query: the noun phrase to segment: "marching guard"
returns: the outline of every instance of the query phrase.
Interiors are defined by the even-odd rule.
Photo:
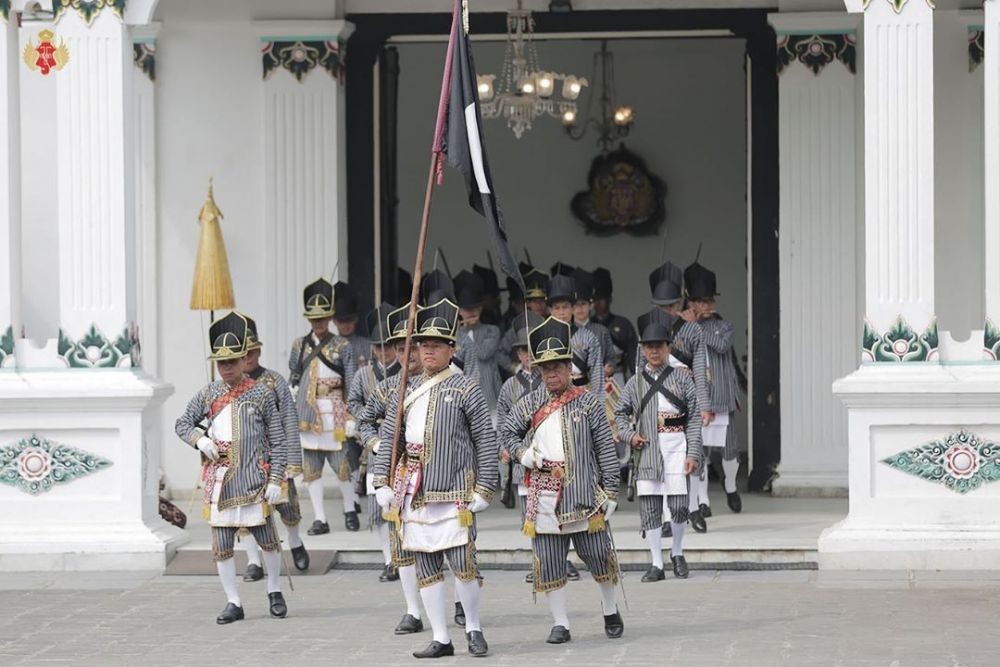
[[[446,299],[417,310],[413,337],[418,343],[424,373],[408,382],[402,417],[398,413],[398,402],[391,396],[379,439],[391,445],[379,449],[373,482],[378,502],[402,531],[402,549],[414,552],[421,597],[433,631],[433,640],[427,648],[413,654],[420,659],[455,655],[447,624],[443,566],[446,558],[456,577],[456,589],[464,610],[469,653],[475,657],[488,654],[488,646],[480,624],[480,576],[476,560],[474,514],[486,509],[499,486],[498,449],[486,402],[477,382],[450,367],[458,325],[458,306]],[[391,454],[394,447],[401,456],[390,485]],[[400,419],[401,442],[391,443],[396,419]]]
[[[221,378],[204,387],[191,399],[182,415],[176,420],[175,431],[184,442],[201,452],[206,514],[211,526],[213,555],[228,603],[216,620],[219,625],[244,619],[244,611],[238,589],[234,551],[237,532],[244,528],[251,533],[262,550],[266,568],[269,611],[273,617],[286,617],[287,607],[280,588],[280,544],[271,513],[272,506],[278,503],[286,473],[286,453],[285,434],[275,392],[266,385],[247,378],[245,359],[249,334],[247,318],[234,311],[212,323],[209,329],[210,358],[216,365]]]
[[[672,367],[669,362],[671,338],[669,315],[655,309],[639,319],[641,353],[644,362],[640,371],[627,382],[616,411],[617,426],[622,440],[630,446],[637,463],[634,467],[635,488],[640,504],[640,528],[650,548],[652,563],[642,582],[663,581],[662,529],[665,515],[669,518],[672,538],[671,560],[675,577],[688,578],[688,567],[683,555],[683,538],[688,516],[689,479],[696,484],[698,478],[689,476],[697,472],[702,461],[701,420],[693,378],[688,367]]]
[[[594,284],[592,320],[606,327],[610,333],[618,362],[613,372],[622,384],[635,372],[637,340],[636,330],[627,318],[612,313],[610,309],[613,295],[613,284],[610,272],[606,268],[600,267],[592,272]]]
[[[598,398],[602,399],[604,395],[604,366],[600,342],[593,332],[586,328],[573,325],[573,304],[576,300],[576,291],[573,279],[567,276],[559,274],[553,277],[549,287],[547,300],[552,317],[571,326],[572,337],[571,364],[574,385],[588,385]]]
[[[464,373],[478,382],[490,410],[495,412],[501,381],[496,357],[500,339],[499,327],[481,321],[485,296],[483,282],[479,276],[463,270],[454,279],[460,318],[455,357],[459,362]]]
[[[352,348],[347,339],[330,331],[329,326],[334,316],[334,289],[329,282],[321,278],[304,287],[305,318],[310,322],[311,332],[293,342],[290,358],[290,384],[295,391],[301,441],[303,450],[303,479],[309,491],[315,520],[308,531],[309,536],[330,533],[324,508],[322,476],[324,465],[328,463],[335,474],[342,497],[346,530],[359,531],[357,496],[350,480],[350,468],[346,453],[348,429],[356,428],[349,416],[345,398],[356,369]]]
[[[540,367],[543,384],[519,401],[507,417],[501,429],[501,439],[510,456],[525,467],[525,484],[528,492],[523,532],[531,538],[534,555],[533,591],[546,593],[554,623],[546,642],[560,645],[571,640],[566,589],[567,576],[565,564],[571,542],[600,588],[606,636],[614,640],[623,636],[624,624],[616,604],[615,590],[620,574],[608,523],[616,508],[620,475],[618,459],[600,397],[571,381],[572,348],[570,326],[552,316],[528,333],[531,361]]]

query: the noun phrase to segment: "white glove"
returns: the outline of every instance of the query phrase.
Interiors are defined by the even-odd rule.
[[[281,495],[281,485],[270,483],[266,486],[264,497],[267,503],[272,505],[276,505]]]
[[[299,385],[295,385],[290,387],[290,392],[292,396],[293,400],[297,400],[297,395],[299,391]]]
[[[535,469],[535,460],[534,451],[532,447],[528,447],[520,458],[520,462],[525,468],[530,469]]]
[[[377,454],[378,453],[380,448],[381,442],[380,440],[377,440],[373,447],[373,452]]]
[[[219,459],[219,455],[218,448],[214,441],[206,436],[202,436],[197,442],[197,447],[199,451],[212,461],[215,461]]]
[[[376,501],[380,507],[384,510],[388,509],[394,497],[394,492],[389,486],[384,486],[376,489],[375,493]]]
[[[480,494],[474,492],[473,501],[469,504],[468,509],[473,513],[477,513],[489,508],[489,502],[484,499]]]
[[[607,500],[604,506],[604,517],[607,522],[615,512],[618,505],[617,501]]]
[[[354,438],[357,434],[357,423],[355,419],[347,419],[345,425],[345,434],[347,438]]]

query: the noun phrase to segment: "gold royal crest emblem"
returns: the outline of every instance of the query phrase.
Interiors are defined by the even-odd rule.
[[[53,42],[55,35],[51,30],[43,29],[37,34],[38,42],[36,46],[29,37],[23,53],[24,62],[31,71],[38,71],[47,76],[50,72],[62,70],[69,61],[69,51],[64,40],[60,39],[59,45],[55,46]]]

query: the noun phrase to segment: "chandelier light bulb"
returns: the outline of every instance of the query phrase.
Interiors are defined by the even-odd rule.
[[[565,126],[571,126],[575,125],[576,121],[576,112],[572,110],[568,110],[563,113],[561,120]]]
[[[554,78],[552,74],[546,73],[538,74],[536,79],[537,83],[537,88],[539,96],[546,98],[551,96],[554,91]]]
[[[615,110],[613,118],[615,124],[619,126],[627,126],[631,124],[633,120],[633,112],[630,106],[620,106]]]
[[[526,94],[533,94],[535,90],[534,84],[529,81],[525,81],[521,87],[521,91]]]

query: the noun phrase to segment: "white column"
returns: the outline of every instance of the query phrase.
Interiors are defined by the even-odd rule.
[[[264,153],[265,241],[268,251],[269,282],[267,310],[256,318],[264,336],[265,364],[284,369],[289,344],[303,329],[301,289],[320,275],[330,279],[336,267],[338,276],[347,276],[346,249],[340,242],[345,227],[346,195],[343,157],[345,153],[343,104],[344,42],[353,30],[353,24],[339,21],[282,21],[260,22],[255,26],[261,39],[263,65],[262,72]]]
[[[847,486],[847,443],[846,412],[841,401],[830,393],[831,382],[857,368],[856,230],[857,226],[856,175],[856,112],[858,79],[855,74],[857,17],[841,13],[791,13],[770,15],[769,20],[777,32],[779,80],[780,233],[781,369],[781,464],[772,491],[778,495],[846,495]]]
[[[986,356],[994,360],[1000,359],[1000,4],[995,0],[985,0],[984,5],[984,54],[983,58],[985,126],[984,130],[985,240],[985,291],[986,325],[984,344]]]
[[[21,214],[20,181],[19,82],[18,69],[21,62],[18,40],[17,19],[12,10],[8,16],[0,9],[0,268],[0,352],[0,368],[14,366],[13,338],[20,332],[20,218]]]
[[[866,321],[862,355],[866,361],[929,361],[937,357],[937,340],[934,300],[934,65],[932,4],[924,0],[872,0],[864,12],[865,222],[865,269]],[[916,348],[906,345],[916,336]]]

